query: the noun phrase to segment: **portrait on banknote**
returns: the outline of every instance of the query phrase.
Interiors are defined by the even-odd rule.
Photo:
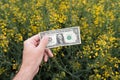
[[[60,44],[64,44],[64,37],[62,33],[58,33],[60,34],[56,34],[57,43]]]

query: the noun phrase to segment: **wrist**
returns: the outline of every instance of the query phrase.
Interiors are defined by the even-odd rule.
[[[37,69],[33,68],[35,67],[29,66],[21,65],[21,67],[19,71],[13,80],[32,80],[36,74],[37,73]]]
[[[27,76],[30,76],[32,78],[36,75],[37,71],[37,67],[36,69],[33,65],[29,65],[27,66],[21,65],[20,71],[22,72],[26,72],[25,73],[29,75]]]

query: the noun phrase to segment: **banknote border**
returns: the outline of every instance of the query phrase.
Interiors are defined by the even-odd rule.
[[[60,47],[64,46],[68,46],[81,44],[80,42],[78,43],[72,44],[62,45],[50,47],[46,47],[48,48],[52,48],[58,47],[62,46]]]
[[[79,34],[79,42],[74,44],[71,44],[61,45],[49,47],[46,48],[53,48],[61,46],[67,46],[74,45],[81,44],[81,40],[80,36],[81,38],[80,31],[80,27],[78,26],[74,26],[76,27],[71,27],[59,29],[57,29],[58,31],[64,29],[77,28],[78,28]],[[40,40],[41,38],[40,34],[43,33],[52,31],[50,32],[54,32],[56,30],[49,30],[47,31],[39,32],[39,34]]]

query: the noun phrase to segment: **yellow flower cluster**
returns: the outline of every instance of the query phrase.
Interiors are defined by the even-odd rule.
[[[2,48],[3,52],[7,52],[8,44],[9,44],[9,40],[7,38],[6,34],[7,28],[5,26],[7,25],[1,21],[0,22],[0,29],[2,34],[0,34],[0,47]]]

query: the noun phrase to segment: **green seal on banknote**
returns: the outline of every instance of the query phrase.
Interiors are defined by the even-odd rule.
[[[68,38],[66,39],[71,40],[72,37],[70,35],[66,37]]]

